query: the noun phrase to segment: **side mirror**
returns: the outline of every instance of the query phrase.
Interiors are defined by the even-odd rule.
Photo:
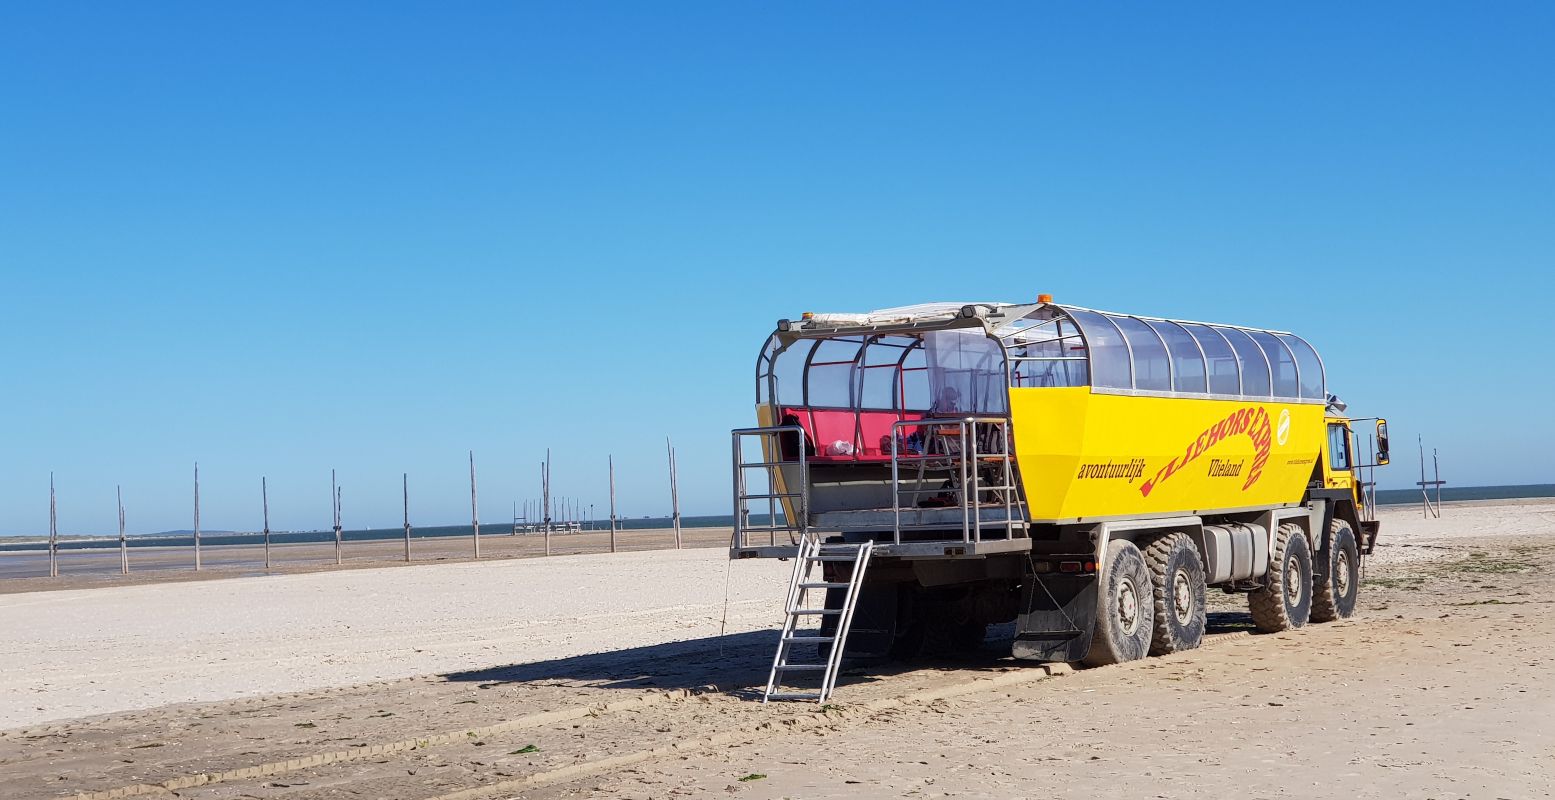
[[[1378,466],[1389,464],[1389,448],[1387,428],[1387,422],[1384,418],[1376,421],[1376,458]]]

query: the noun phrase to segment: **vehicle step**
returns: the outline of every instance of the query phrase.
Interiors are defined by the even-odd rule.
[[[1054,640],[1071,639],[1082,635],[1082,632],[1077,630],[1067,630],[1065,631],[1026,631],[1018,633],[1015,638],[1021,641],[1033,641]]]
[[[764,695],[766,700],[803,700],[824,702],[833,690],[840,663],[840,653],[845,647],[860,589],[875,547],[874,543],[826,545],[808,537],[798,542],[793,571],[789,581],[789,600],[785,607],[786,617]],[[812,644],[820,649],[831,648],[831,658],[822,664],[789,662],[794,644]],[[809,673],[818,675],[819,689],[812,691],[785,691],[781,685],[784,674]],[[821,607],[807,607],[810,603],[803,599],[803,591],[812,589],[846,590],[838,604],[821,603]],[[819,562],[846,562],[850,566],[826,568],[846,575],[837,575],[831,580],[816,580],[811,576]],[[800,624],[807,620],[836,623],[828,632],[827,627],[799,629]]]

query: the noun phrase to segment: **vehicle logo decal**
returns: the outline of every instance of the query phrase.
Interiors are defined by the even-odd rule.
[[[1272,431],[1268,414],[1262,407],[1248,407],[1239,410],[1202,432],[1186,449],[1182,454],[1172,459],[1139,487],[1142,496],[1148,496],[1156,485],[1166,480],[1227,437],[1244,434],[1251,438],[1255,451],[1254,458],[1242,487],[1244,491],[1258,481],[1270,455]],[[1288,435],[1288,419],[1284,419],[1286,426]]]
[[[1291,424],[1291,417],[1288,409],[1282,409],[1276,429],[1277,434],[1276,438],[1279,445],[1284,446],[1288,440]]]

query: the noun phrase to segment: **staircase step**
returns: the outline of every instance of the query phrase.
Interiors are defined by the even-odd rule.
[[[800,541],[793,573],[789,585],[791,605],[786,607],[786,618],[765,693],[765,700],[803,700],[824,702],[829,694],[840,664],[836,659],[847,638],[858,594],[873,551],[873,543],[824,545],[812,540]],[[833,647],[833,659],[824,664],[788,663],[794,644],[813,644]],[[846,589],[846,600],[837,608],[806,608],[802,591],[811,589]],[[813,691],[784,691],[782,676],[791,673],[814,673],[819,675],[820,689]],[[852,567],[842,580],[810,580],[810,574],[818,562],[848,562]],[[797,628],[804,618],[831,617],[836,624],[831,635],[821,635],[823,630]],[[834,568],[840,573],[845,568]]]
[[[771,700],[820,700],[821,696],[818,692],[802,693],[792,693],[775,692],[766,694],[766,699]]]

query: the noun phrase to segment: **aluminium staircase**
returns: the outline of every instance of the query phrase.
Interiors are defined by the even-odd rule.
[[[811,536],[805,536],[800,542],[788,588],[784,623],[763,700],[811,700],[823,704],[833,691],[860,589],[873,549],[873,542],[854,544],[823,544]],[[814,566],[828,562],[846,562],[851,564],[846,581],[811,580]],[[819,653],[824,648],[824,658],[817,656],[816,663],[794,662],[796,644],[815,644]],[[819,674],[819,686],[808,690],[796,689],[788,677],[792,673]],[[822,630],[799,630],[800,622],[813,619],[819,623],[827,617],[836,617],[829,636]],[[824,600],[830,589],[846,589],[839,608],[827,608]],[[811,590],[819,590],[822,600],[819,607],[811,607],[806,600]]]

